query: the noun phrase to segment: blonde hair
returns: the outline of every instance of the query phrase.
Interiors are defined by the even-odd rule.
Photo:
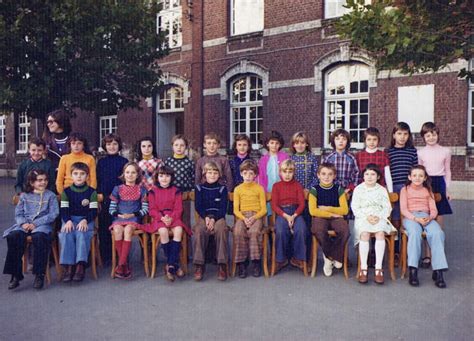
[[[290,149],[295,155],[296,151],[293,145],[297,142],[303,142],[307,144],[306,149],[306,151],[311,152],[311,150],[310,141],[308,136],[305,132],[299,131],[294,134],[293,135],[291,139],[291,144]]]
[[[215,162],[211,161],[210,162],[206,162],[204,166],[203,167],[202,175],[204,176],[207,172],[213,170],[218,172],[220,177],[222,175],[221,170]]]
[[[295,170],[295,162],[293,160],[287,159],[282,162],[280,166],[280,171],[287,170]]]
[[[206,140],[216,140],[217,144],[219,144],[220,146],[221,142],[219,136],[215,133],[214,132],[210,132],[210,133],[205,134],[203,139],[205,144]]]

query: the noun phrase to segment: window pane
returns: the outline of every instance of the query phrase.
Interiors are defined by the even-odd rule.
[[[354,142],[358,142],[358,131],[354,130],[352,130],[351,132],[350,130],[351,141]]]
[[[361,129],[365,129],[368,128],[369,124],[368,121],[369,123],[369,116],[367,115],[361,115],[360,118],[360,127]]]
[[[368,92],[369,88],[368,83],[369,85],[368,80],[362,80],[360,83],[360,92],[363,93]]]
[[[351,82],[350,85],[350,93],[356,93],[360,92],[358,90],[359,83],[357,81],[355,82]]]
[[[368,113],[368,99],[363,99],[361,100],[360,101],[360,113]]]
[[[351,115],[350,118],[350,129],[357,129],[359,126],[359,117],[356,115]]]
[[[358,107],[359,101],[357,100],[351,100],[350,103],[350,114],[355,114],[359,112]]]

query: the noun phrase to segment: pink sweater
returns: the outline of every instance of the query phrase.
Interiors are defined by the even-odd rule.
[[[420,211],[425,212],[429,214],[431,219],[435,219],[438,214],[434,198],[427,188],[420,186],[411,185],[403,187],[400,193],[400,210],[403,216],[408,219],[412,220],[416,219],[412,212]]]
[[[451,171],[450,167],[451,159],[451,153],[449,148],[443,147],[438,144],[432,146],[428,145],[422,149],[418,150],[418,157],[419,163],[425,167],[429,176],[445,176],[446,187],[449,187],[451,180]]]

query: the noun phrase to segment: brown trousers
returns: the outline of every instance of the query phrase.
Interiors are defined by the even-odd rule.
[[[235,262],[238,263],[245,261],[250,253],[250,260],[260,260],[261,256],[263,222],[261,218],[255,221],[248,229],[243,220],[238,219],[235,224],[233,230],[233,237],[235,245]],[[253,216],[256,212],[242,212],[246,218]]]
[[[228,229],[224,218],[215,222],[214,229],[211,233],[206,228],[205,219],[199,218],[197,224],[193,226],[193,240],[192,244],[193,248],[193,264],[204,265],[205,263],[205,256],[209,241],[209,238],[212,234],[215,238],[216,251],[215,252],[218,264],[228,264]]]
[[[311,230],[317,239],[323,250],[324,255],[328,258],[341,262],[343,262],[344,247],[345,243],[349,237],[349,230],[347,222],[342,218],[325,218],[313,217]],[[337,235],[336,237],[328,237],[328,231],[330,229],[335,231]]]

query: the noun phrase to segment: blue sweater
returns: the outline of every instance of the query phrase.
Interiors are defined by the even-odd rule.
[[[72,216],[77,216],[84,217],[87,221],[89,223],[93,221],[97,215],[98,202],[97,201],[97,192],[86,184],[85,185],[79,186],[72,185],[66,188],[61,195],[61,207],[60,205],[61,219],[65,222],[70,221]]]
[[[388,155],[390,163],[390,170],[392,178],[393,184],[396,185],[404,184],[407,182],[409,173],[412,166],[418,165],[418,159],[417,152],[416,148],[412,147],[406,147],[400,148],[392,147],[388,149]]]
[[[123,183],[119,178],[122,173],[124,165],[129,161],[127,159],[117,154],[114,155],[108,155],[98,161],[96,169],[97,179],[97,192],[103,194],[104,194],[104,199],[109,197],[115,187]]]
[[[228,195],[227,188],[217,182],[213,184],[208,184],[207,182],[200,185],[195,185],[195,208],[201,218],[205,219],[206,217],[213,218],[217,221],[218,220],[225,217],[227,207]]]

